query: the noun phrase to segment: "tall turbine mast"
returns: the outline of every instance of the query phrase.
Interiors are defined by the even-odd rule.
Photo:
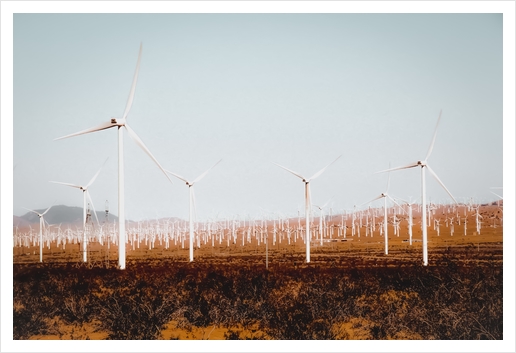
[[[119,237],[118,241],[119,253],[119,269],[125,269],[126,265],[125,246],[126,242],[125,219],[125,205],[124,182],[124,169],[123,136],[123,127],[127,131],[129,135],[134,141],[157,165],[171,183],[171,180],[161,165],[156,159],[138,136],[127,123],[127,118],[133,102],[136,84],[137,82],[141,58],[142,48],[141,43],[137,63],[131,88],[126,106],[122,118],[111,118],[109,122],[105,122],[95,127],[80,131],[72,134],[57,138],[55,140],[63,139],[75,136],[94,132],[116,127],[118,131],[118,197]]]
[[[384,216],[383,227],[384,239],[385,253],[387,256],[388,252],[388,226],[387,205],[387,198],[388,198],[394,203],[399,206],[399,204],[388,194],[390,183],[390,174],[389,172],[386,191],[380,194],[380,195],[373,199],[359,206],[361,207],[372,202],[382,198],[384,199]]]
[[[457,202],[453,196],[450,192],[442,182],[434,171],[430,167],[427,162],[428,159],[432,151],[435,142],[437,130],[441,117],[442,111],[441,111],[437,122],[432,140],[428,151],[426,156],[424,160],[419,160],[416,162],[403,166],[381,171],[377,173],[392,171],[417,167],[421,167],[421,195],[422,207],[421,211],[422,223],[423,259],[423,265],[426,266],[428,265],[428,250],[427,227],[427,217],[426,210],[427,212],[426,199],[426,190],[425,169],[427,169],[443,188],[451,197],[456,204]]]
[[[39,248],[40,262],[43,262],[42,254],[43,238],[42,233],[44,226],[45,221],[44,220],[44,216],[50,209],[53,205],[49,207],[42,213],[26,208],[23,208],[38,215],[40,223],[39,236]]]
[[[193,215],[195,204],[195,197],[193,188],[194,184],[201,180],[208,172],[218,164],[221,160],[219,161],[191,182],[179,175],[174,173],[167,170],[165,171],[168,173],[185,182],[189,189],[189,261],[193,262],[194,257],[193,256],[193,252],[194,222]]]
[[[305,219],[306,225],[305,223],[306,232],[305,230],[306,246],[306,262],[309,263],[310,261],[310,239],[311,241],[310,232],[310,211],[311,207],[310,198],[310,182],[321,175],[327,168],[341,157],[341,154],[333,161],[311,177],[307,179],[298,173],[291,170],[276,163],[276,165],[298,177],[302,180],[305,185]]]
[[[102,166],[87,184],[83,186],[82,185],[78,185],[67,183],[52,181],[49,182],[67,186],[75,188],[82,190],[83,194],[83,262],[87,262],[87,248],[86,225],[86,219],[87,215],[86,210],[86,204],[88,199],[93,209],[94,214],[98,225],[99,221],[95,209],[93,202],[89,193],[89,188],[93,183],[96,179],[106,162],[107,162],[108,158],[107,158]]]

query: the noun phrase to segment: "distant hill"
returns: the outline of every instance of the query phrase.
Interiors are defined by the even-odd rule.
[[[70,223],[70,224],[83,222],[83,208],[79,207],[74,207],[62,205],[57,205],[52,207],[44,217],[45,220],[50,224]],[[13,226],[22,226],[22,223],[18,224],[16,222],[27,222],[23,225],[32,224],[39,224],[39,216],[32,212],[28,212],[20,217],[14,216],[13,221]],[[101,225],[105,219],[105,213],[101,211],[97,211],[97,216]],[[108,222],[118,221],[118,217],[110,213],[108,216]],[[41,213],[45,211],[45,209],[37,209],[34,211]],[[95,223],[96,222],[95,218],[92,214]]]
[[[22,218],[17,216],[13,216],[13,227],[27,227],[30,223],[26,220]]]

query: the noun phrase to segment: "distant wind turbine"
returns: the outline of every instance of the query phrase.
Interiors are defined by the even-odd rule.
[[[298,173],[291,170],[276,163],[273,163],[289,172],[298,177],[302,180],[305,185],[305,212],[306,224],[305,226],[306,230],[305,234],[306,238],[306,262],[309,263],[310,261],[310,211],[311,207],[310,198],[310,182],[320,176],[327,168],[341,157],[341,154],[340,156],[316,173],[310,178],[306,178]]]
[[[126,120],[133,101],[140,65],[142,49],[142,45],[140,45],[137,64],[128,100],[122,118],[111,118],[109,122],[103,123],[95,127],[80,131],[72,134],[57,138],[55,140],[63,139],[75,136],[94,132],[116,127],[118,130],[118,204],[119,238],[118,244],[119,252],[119,268],[124,270],[126,265],[125,246],[126,241],[125,220],[125,212],[124,173],[123,133],[122,127],[125,127],[130,137],[134,140],[136,144],[140,146],[158,166],[169,180],[171,180],[163,168],[138,136],[128,124]]]
[[[456,204],[457,202],[453,196],[450,192],[442,182],[434,171],[430,167],[427,162],[428,159],[432,151],[435,142],[437,130],[441,117],[442,111],[441,111],[437,122],[432,140],[428,151],[426,156],[424,160],[419,160],[416,162],[403,166],[381,171],[377,173],[379,173],[416,167],[421,167],[421,194],[422,208],[421,212],[422,218],[423,258],[423,265],[426,266],[428,265],[428,251],[427,230],[426,197],[425,167],[451,197]]]
[[[61,182],[51,181],[50,182],[54,183],[68,186],[82,190],[83,194],[83,262],[87,262],[87,249],[86,226],[86,205],[88,199],[92,206],[94,214],[98,225],[99,223],[98,217],[96,213],[95,208],[88,189],[93,183],[96,179],[100,172],[103,166],[104,166],[108,159],[107,158],[102,166],[92,178],[85,186]]]
[[[415,202],[416,201],[409,202],[401,199],[408,207],[408,223],[409,241],[409,245],[412,245],[412,237],[413,233],[412,232],[413,222],[412,211],[413,213],[412,207]]]
[[[313,205],[318,208],[320,212],[319,222],[319,226],[320,244],[322,247],[323,243],[323,220],[324,216],[323,209],[328,205],[331,200],[330,198],[323,206]]]
[[[40,250],[39,248],[40,256],[40,262],[42,262],[42,252],[43,240],[42,231],[44,227],[45,219],[44,221],[44,216],[50,209],[53,205],[52,205],[46,209],[43,213],[40,213],[36,211],[27,208],[23,208],[38,215],[39,217],[40,222],[39,237],[39,244]]]
[[[194,231],[193,229],[194,225],[193,214],[195,203],[195,197],[193,188],[194,184],[198,182],[205,177],[207,173],[217,165],[221,160],[219,161],[191,182],[179,175],[174,173],[167,170],[166,172],[185,182],[189,189],[189,250],[190,262],[193,262],[193,245]]]
[[[384,233],[385,253],[387,256],[388,252],[388,227],[387,206],[387,197],[397,205],[399,206],[399,205],[388,193],[390,182],[390,173],[388,176],[387,186],[386,191],[382,193],[378,196],[370,201],[365,203],[360,206],[361,207],[364,205],[368,204],[382,198],[384,199],[384,223],[383,221]]]

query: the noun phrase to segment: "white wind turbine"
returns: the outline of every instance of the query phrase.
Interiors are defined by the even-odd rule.
[[[193,225],[194,227],[193,215],[195,203],[195,197],[193,188],[194,184],[198,182],[213,168],[219,163],[223,159],[221,159],[210,168],[203,173],[191,182],[179,175],[174,173],[167,170],[165,171],[168,173],[185,182],[189,189],[189,250],[190,262],[193,262],[193,242],[194,234]]]
[[[416,167],[421,167],[421,190],[422,198],[421,196],[422,207],[421,211],[422,221],[423,255],[423,265],[426,266],[428,265],[428,251],[427,236],[426,193],[425,168],[426,168],[450,196],[456,204],[457,202],[453,196],[445,186],[434,171],[430,167],[427,162],[428,159],[432,151],[435,142],[437,130],[441,118],[442,110],[439,115],[439,116],[431,143],[425,159],[403,166],[390,169],[378,172],[378,173],[411,168]]]
[[[161,165],[147,148],[143,142],[127,123],[126,119],[132,105],[138,76],[142,50],[142,44],[140,48],[135,72],[131,88],[128,99],[122,118],[111,118],[109,122],[103,123],[97,126],[55,139],[56,140],[63,139],[75,136],[94,132],[116,127],[118,130],[118,206],[119,228],[119,241],[118,239],[119,259],[118,263],[120,269],[124,270],[126,265],[125,246],[126,241],[125,220],[125,206],[124,179],[124,164],[123,141],[123,131],[122,127],[125,127],[129,135],[151,158],[163,172],[169,180],[172,182]]]
[[[413,213],[412,207],[415,202],[416,201],[409,202],[404,200],[400,200],[403,201],[408,207],[408,223],[409,241],[409,245],[412,245],[412,237],[413,233],[412,232],[413,222],[412,211]]]
[[[313,205],[318,208],[320,212],[319,223],[319,227],[320,243],[321,247],[323,244],[323,223],[326,223],[324,222],[323,221],[324,215],[323,210],[328,204],[331,200],[330,198],[323,206]]]
[[[86,207],[87,199],[91,203],[95,217],[97,221],[97,224],[99,224],[98,216],[97,216],[93,202],[89,193],[88,189],[93,183],[95,181],[101,170],[107,161],[107,158],[102,166],[88,183],[84,186],[61,182],[51,181],[50,182],[58,184],[64,185],[82,190],[83,194],[83,262],[87,262],[87,249],[86,226]]]
[[[302,180],[305,185],[305,220],[306,224],[305,226],[306,230],[305,234],[306,240],[306,262],[309,263],[310,261],[310,210],[310,182],[321,175],[327,168],[341,157],[341,154],[340,156],[316,173],[310,178],[306,178],[299,174],[287,168],[275,163],[273,163],[298,177]]]
[[[23,208],[38,215],[39,217],[40,222],[39,233],[39,248],[40,262],[42,262],[42,256],[43,238],[42,233],[44,226],[45,221],[44,220],[44,216],[50,209],[53,205],[50,206],[50,207],[46,209],[43,213],[40,213],[36,211],[27,208]]]
[[[385,251],[386,256],[388,253],[388,227],[387,206],[387,198],[388,198],[397,205],[399,206],[399,205],[388,193],[390,182],[390,173],[388,177],[387,187],[386,191],[382,193],[378,196],[370,201],[365,203],[360,206],[361,207],[364,205],[368,204],[382,198],[384,199],[384,218],[383,225],[384,231],[383,230],[384,235]]]

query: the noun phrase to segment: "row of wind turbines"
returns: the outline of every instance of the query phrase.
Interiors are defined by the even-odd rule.
[[[175,251],[204,248],[204,252],[216,248],[223,251],[257,251],[261,245],[265,247],[266,264],[269,243],[285,251],[297,249],[298,245],[305,246],[306,225],[300,211],[296,216],[262,210],[262,216],[254,217],[239,215],[228,218],[212,218],[202,221],[184,220],[173,218],[159,218],[127,223],[127,246],[137,253],[146,248],[145,252],[158,248],[171,254]],[[323,249],[324,243],[345,242],[355,240],[375,243],[372,238],[384,238],[384,213],[388,214],[387,224],[391,227],[393,236],[398,238],[402,236],[401,224],[410,238],[401,240],[412,245],[412,233],[414,225],[419,224],[419,234],[422,234],[422,218],[417,221],[412,216],[414,211],[421,214],[421,204],[394,198],[393,205],[388,207],[387,213],[383,207],[368,207],[364,209],[343,210],[335,212],[331,206],[328,214],[324,214],[329,202],[322,206],[313,205],[312,210],[319,209],[319,218],[312,212],[309,225],[311,243]],[[118,235],[116,231],[116,221],[108,222],[108,205],[103,223],[94,223],[89,203],[86,225],[62,228],[62,224],[40,224],[39,237],[32,227],[21,229],[17,226],[13,228],[13,243],[16,248],[28,248],[42,245],[51,250],[51,243],[57,247],[57,254],[64,252],[68,245],[80,244],[80,250],[88,253],[88,262],[98,264],[100,257],[109,262],[110,245],[118,246]],[[492,203],[480,212],[482,204],[475,204],[471,199],[460,204],[436,203],[430,202],[427,208],[428,228],[432,228],[437,237],[448,235],[453,237],[455,233],[459,235],[480,235],[483,227],[503,228],[503,205]],[[187,245],[189,239],[193,239],[194,247]],[[85,257],[82,262],[87,263]]]
[[[193,186],[203,178],[220,160],[208,170],[192,181],[190,181],[176,173],[164,169],[136,133],[129,125],[127,121],[134,97],[140,66],[142,50],[142,45],[140,45],[136,67],[129,95],[122,118],[115,117],[97,126],[54,139],[59,140],[113,128],[118,128],[118,244],[126,244],[126,231],[124,185],[124,137],[123,130],[125,129],[131,138],[154,162],[165,175],[171,183],[169,174],[185,182],[189,189],[189,224],[189,243],[190,247],[189,252],[190,261],[193,261],[193,253],[194,223],[193,216],[195,201]],[[378,173],[388,172],[411,168],[420,167],[421,173],[421,197],[422,215],[426,214],[426,184],[425,173],[427,169],[449,195],[457,205],[456,200],[429,165],[427,161],[431,154],[435,141],[438,127],[441,117],[441,112],[438,119],[429,149],[424,159],[406,165],[379,171]],[[278,164],[274,163],[288,172],[301,179],[304,184],[306,225],[309,224],[311,208],[310,182],[322,175],[328,167],[337,161],[341,156],[334,160],[309,178]],[[84,186],[61,182],[54,182],[82,190],[84,207],[83,218],[83,225],[85,230],[86,218],[86,201],[90,200],[92,206],[94,206],[88,191],[100,172],[100,168],[87,185]],[[428,249],[427,220],[424,215],[422,218],[423,265],[428,266]],[[388,254],[387,213],[387,198],[393,199],[386,192],[369,202],[383,198],[385,203],[384,225],[385,251]],[[125,246],[118,246],[118,267],[122,270],[126,268],[126,251]],[[306,262],[310,263],[310,227],[306,226],[305,239],[306,247]],[[40,214],[32,210],[28,210],[38,214],[41,224],[44,216],[50,208]],[[40,261],[42,261],[41,245],[42,241],[41,226],[40,228]],[[86,244],[86,233],[84,229],[83,240]],[[83,260],[86,261],[86,250],[84,250]]]

